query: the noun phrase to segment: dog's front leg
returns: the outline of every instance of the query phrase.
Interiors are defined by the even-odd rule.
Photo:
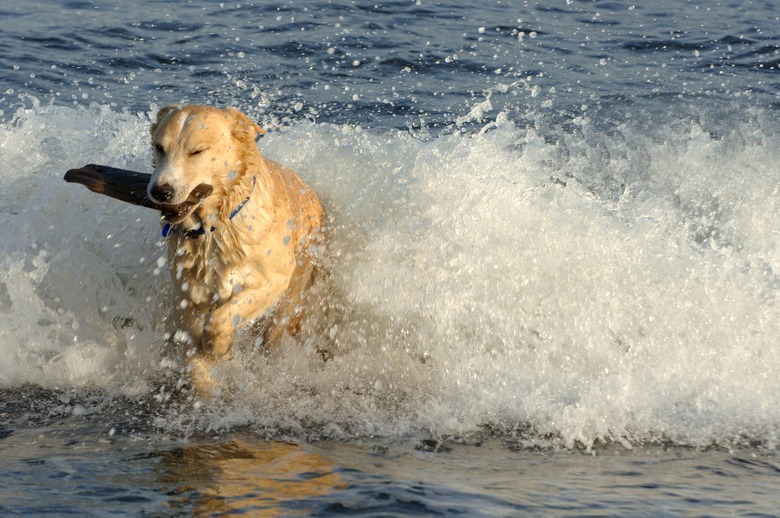
[[[206,318],[200,340],[198,354],[189,359],[192,377],[197,393],[206,396],[213,394],[215,386],[212,376],[212,369],[218,364],[219,360],[226,359],[233,344],[233,337],[236,330],[262,314],[271,307],[275,298],[271,290],[245,290],[238,294],[235,294],[224,304],[212,310]]]
[[[283,289],[245,289],[239,293],[235,294],[224,304],[214,309],[207,318],[205,323],[202,344],[203,352],[213,360],[220,359],[228,355],[232,346],[234,333],[238,329],[245,326],[252,320],[262,315],[273,306],[273,301],[282,293]]]

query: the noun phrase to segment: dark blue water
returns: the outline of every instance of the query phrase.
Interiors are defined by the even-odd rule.
[[[5,86],[2,102],[8,116],[21,93],[63,104],[86,105],[95,101],[117,109],[146,110],[151,103],[190,102],[235,105],[258,116],[317,120],[325,123],[370,122],[373,127],[406,127],[410,125],[449,125],[472,109],[474,101],[499,86],[523,85],[498,103],[512,106],[515,118],[546,105],[551,114],[570,116],[584,109],[616,104],[624,108],[645,101],[656,109],[667,104],[733,103],[744,97],[749,104],[777,109],[778,83],[777,6],[772,2],[706,5],[680,1],[633,5],[628,2],[567,2],[552,6],[543,3],[487,1],[473,7],[459,2],[337,2],[189,3],[55,2],[44,7],[34,3],[3,2],[2,58]]]
[[[0,229],[0,514],[43,515],[268,515],[774,515],[780,505],[777,448],[780,431],[780,273],[780,123],[780,4],[773,2],[537,2],[321,1],[301,2],[0,2]],[[270,131],[260,143],[262,153],[294,168],[319,192],[330,214],[332,283],[323,292],[339,310],[304,339],[267,356],[242,347],[220,375],[225,397],[203,402],[189,392],[163,347],[170,293],[157,216],[61,182],[65,169],[93,162],[149,172],[148,126],[158,107],[179,102],[238,107]],[[336,353],[327,364],[311,351],[324,344]]]

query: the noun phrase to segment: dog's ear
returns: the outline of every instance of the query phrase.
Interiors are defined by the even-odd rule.
[[[177,105],[169,105],[160,109],[157,114],[156,118],[156,122],[152,123],[150,130],[153,136],[155,132],[160,123],[165,117],[167,115],[173,111],[177,110],[180,107]]]
[[[262,135],[266,133],[261,127],[249,119],[245,114],[234,108],[227,108],[227,112],[234,118],[234,122],[233,135],[243,141],[252,142],[258,134]]]

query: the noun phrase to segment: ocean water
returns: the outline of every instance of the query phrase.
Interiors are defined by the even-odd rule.
[[[780,485],[780,245],[780,5],[775,2],[484,1],[476,5],[456,1],[118,2],[65,1],[41,3],[0,0],[0,227],[0,513],[7,515],[450,515],[776,515]],[[249,335],[218,374],[222,392],[206,401],[191,394],[165,341],[170,293],[158,215],[62,182],[64,171],[91,162],[151,172],[148,127],[158,107],[180,102],[239,107],[269,131],[259,144],[262,153],[293,168],[318,191],[330,215],[329,277],[313,294],[332,309],[308,322],[302,336],[273,351],[258,351]],[[324,363],[315,348],[329,348],[334,358]]]

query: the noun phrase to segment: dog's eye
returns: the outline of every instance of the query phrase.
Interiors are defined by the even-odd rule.
[[[207,150],[207,148],[201,148],[190,152],[190,156],[195,156],[200,154]]]
[[[160,143],[155,143],[154,146],[155,149],[159,154],[164,155],[165,153],[165,151],[163,147]]]

